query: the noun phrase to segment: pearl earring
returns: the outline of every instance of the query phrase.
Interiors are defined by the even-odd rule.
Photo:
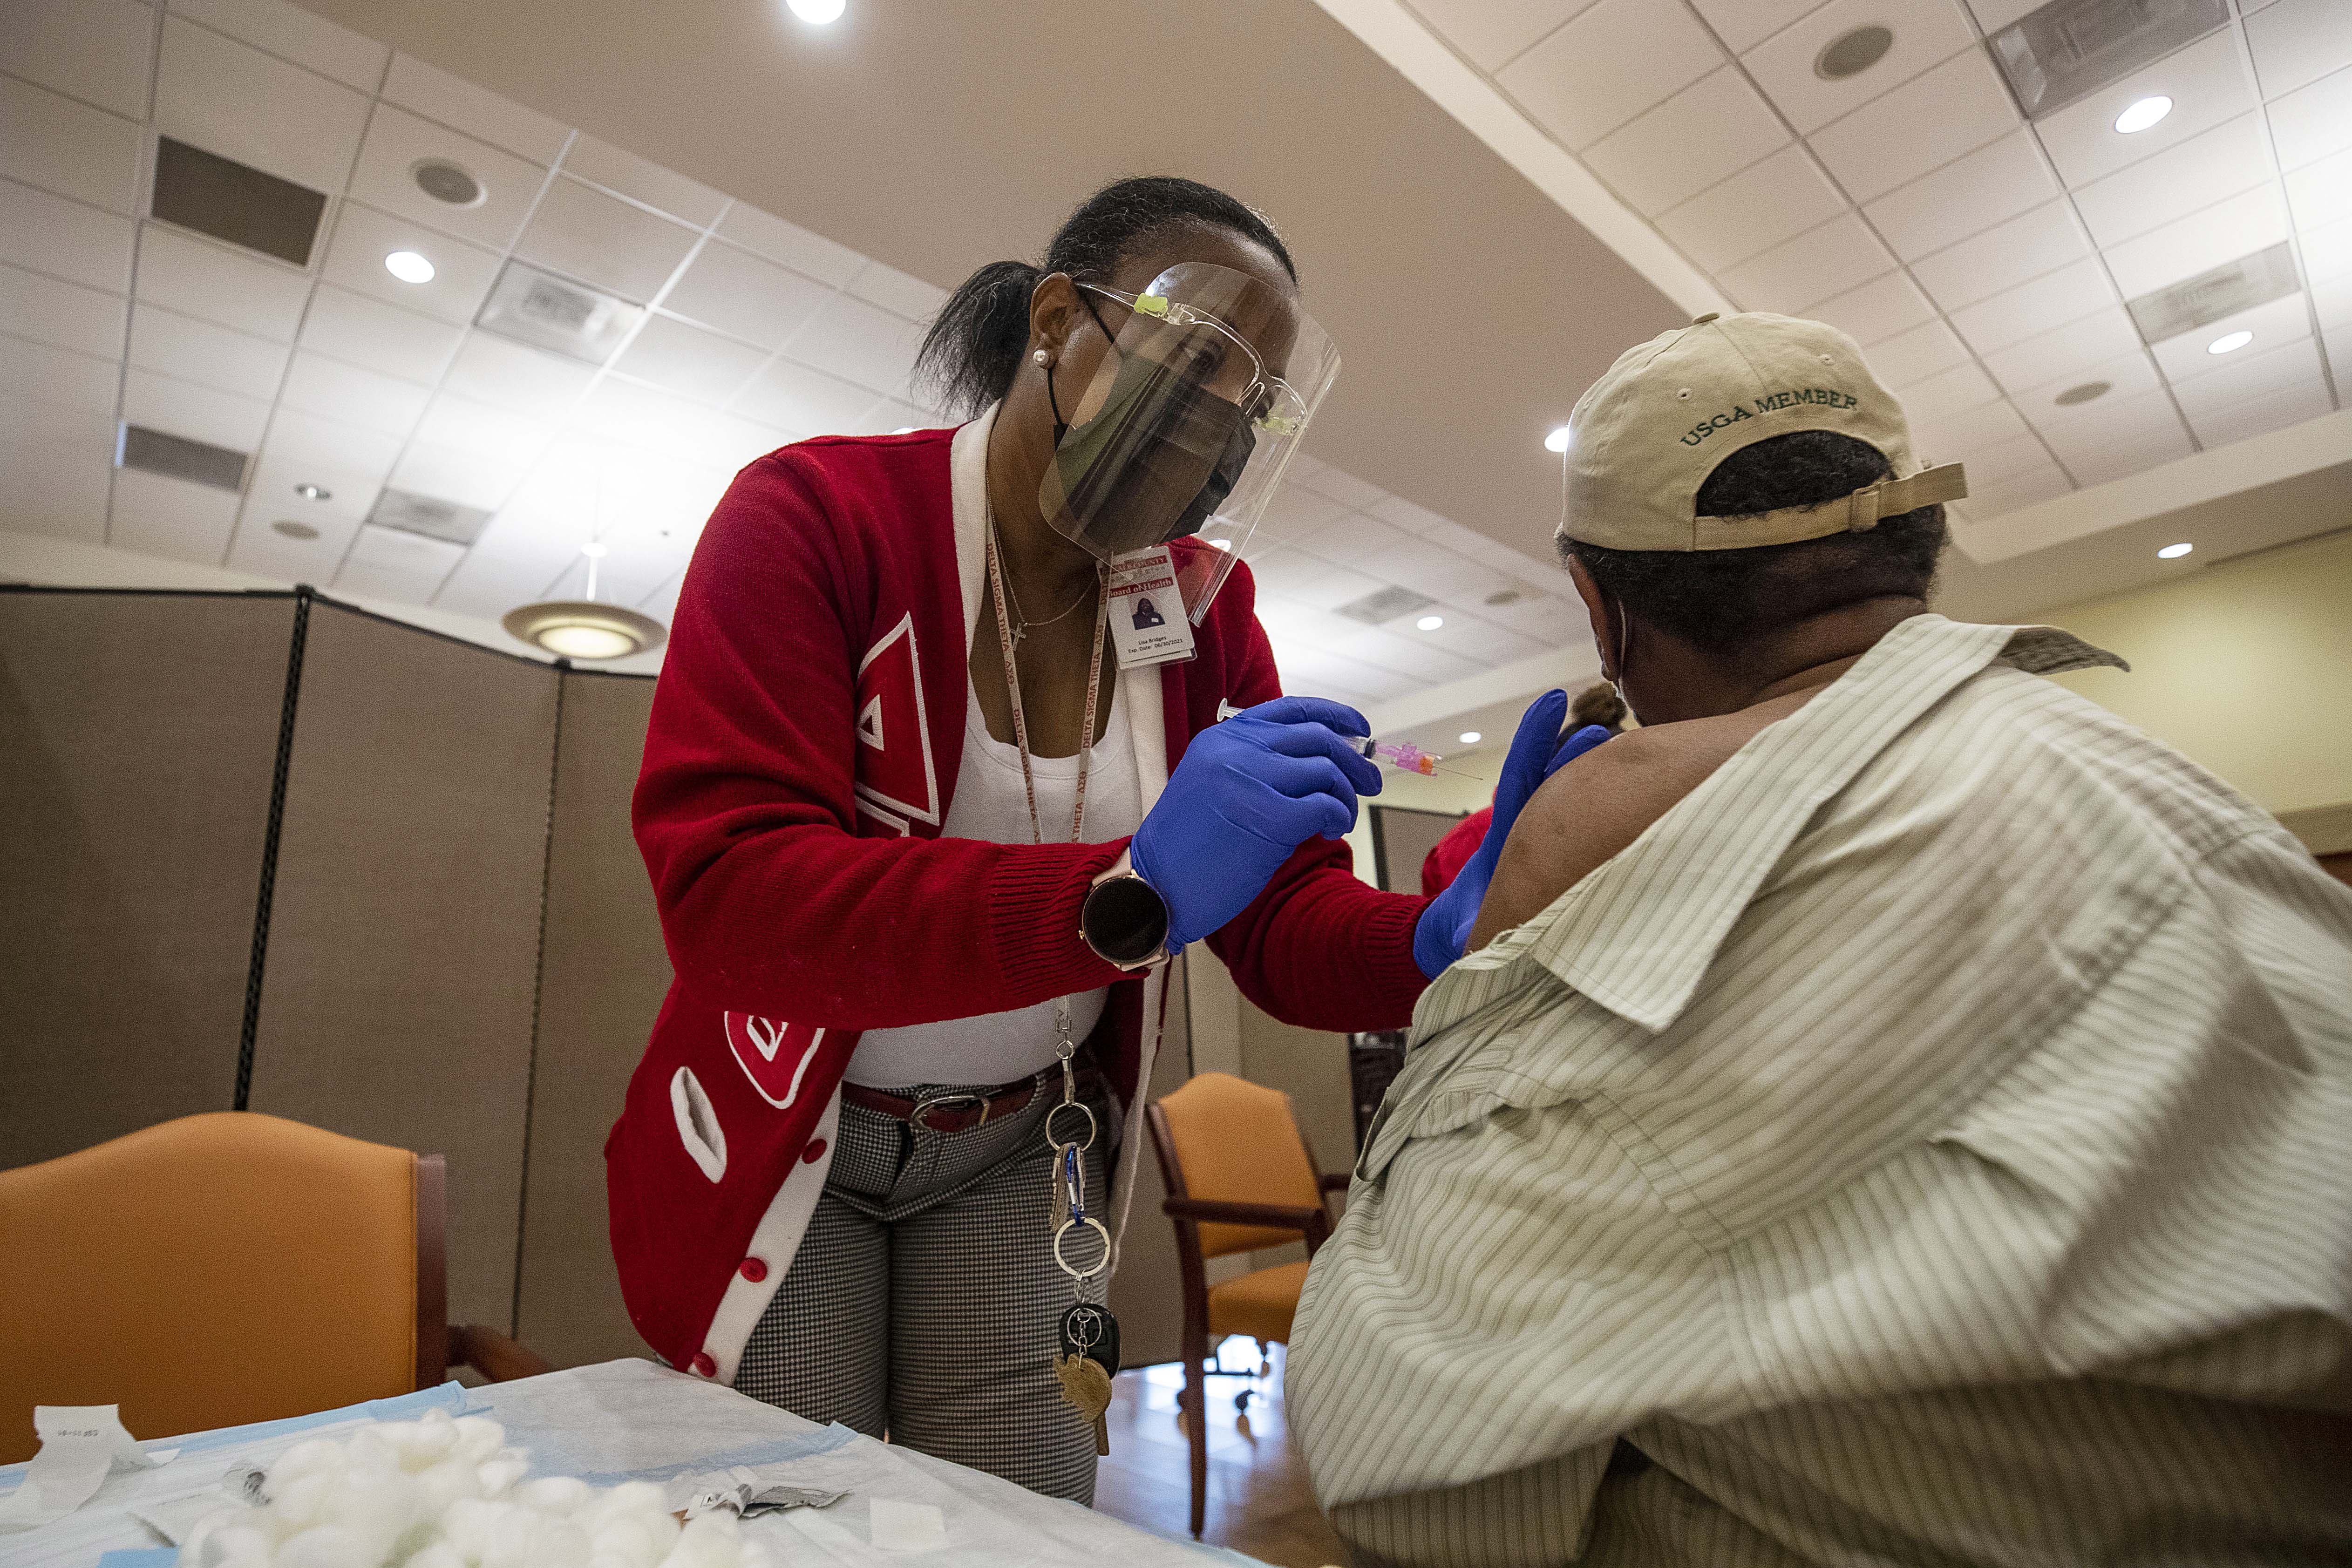
[[[1048,351],[1043,349],[1039,349],[1032,352],[1032,361],[1042,367],[1050,363],[1051,357]]]

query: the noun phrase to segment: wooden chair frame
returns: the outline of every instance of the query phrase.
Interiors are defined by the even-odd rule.
[[[448,1323],[446,1299],[446,1181],[445,1155],[418,1155],[415,1167],[416,1313],[416,1386],[420,1389],[439,1385],[452,1365],[471,1366],[490,1382],[504,1382],[555,1371],[552,1362],[507,1335],[482,1325]]]
[[[1226,1223],[1296,1231],[1303,1240],[1310,1261],[1331,1230],[1328,1207],[1199,1199],[1190,1196],[1171,1134],[1160,1103],[1146,1105],[1145,1117],[1167,1194],[1161,1207],[1175,1226],[1183,1310],[1181,1342],[1187,1375],[1179,1400],[1189,1438],[1191,1467],[1191,1533],[1198,1541],[1204,1525],[1206,1466],[1205,1379],[1211,1375],[1233,1375],[1206,1370],[1209,1358],[1208,1290],[1199,1227],[1202,1223]],[[1291,1119],[1322,1195],[1347,1188],[1349,1174],[1322,1174],[1303,1128],[1297,1128],[1295,1111]]]

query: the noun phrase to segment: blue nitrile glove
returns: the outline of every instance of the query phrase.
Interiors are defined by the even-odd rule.
[[[1160,797],[1130,840],[1130,866],[1169,905],[1171,946],[1195,941],[1223,925],[1252,901],[1292,852],[1310,837],[1341,838],[1355,825],[1358,795],[1378,794],[1382,785],[1378,766],[1348,747],[1339,737],[1370,733],[1360,713],[1346,705],[1318,698],[1289,695],[1253,706],[1193,736]]]
[[[1611,737],[1611,732],[1601,726],[1585,726],[1563,739],[1556,739],[1569,706],[1566,693],[1557,689],[1542,695],[1524,714],[1506,758],[1494,800],[1493,816],[1480,846],[1452,883],[1433,899],[1416,925],[1413,955],[1417,967],[1431,979],[1460,958],[1516,818],[1538,787],[1562,766]]]

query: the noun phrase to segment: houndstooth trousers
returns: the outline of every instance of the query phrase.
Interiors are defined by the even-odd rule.
[[[1053,1154],[1044,1140],[1045,1113],[1061,1100],[1060,1072],[1052,1069],[1023,1111],[947,1135],[844,1102],[828,1178],[795,1259],[746,1345],[735,1388],[817,1422],[834,1422],[1006,1479],[1046,1495],[1091,1504],[1097,1463],[1092,1428],[1063,1400],[1053,1367],[1059,1316],[1074,1301],[1071,1281],[1053,1261]],[[1080,1093],[1093,1107],[1100,1133],[1084,1157],[1087,1208],[1109,1223],[1106,1156],[1118,1126],[1098,1089]],[[1099,1245],[1076,1231],[1066,1244],[1071,1262],[1082,1265],[1099,1257]],[[918,1085],[889,1092],[914,1100],[965,1092],[960,1085]],[[1055,1130],[1072,1137],[1085,1118],[1065,1112]]]

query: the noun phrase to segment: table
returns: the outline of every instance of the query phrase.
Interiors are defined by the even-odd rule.
[[[530,1450],[533,1474],[570,1474],[604,1487],[636,1479],[663,1484],[676,1508],[702,1482],[740,1467],[764,1479],[848,1492],[832,1508],[763,1515],[742,1527],[781,1563],[906,1568],[919,1561],[987,1568],[1066,1564],[1074,1568],[1264,1568],[1240,1553],[1157,1535],[1072,1503],[1049,1499],[976,1470],[865,1437],[841,1426],[822,1427],[723,1387],[635,1359],[470,1389],[453,1383],[400,1398],[285,1421],[193,1435],[177,1440],[178,1458],[148,1472],[117,1472],[76,1514],[38,1530],[0,1536],[0,1568],[92,1568],[104,1551],[160,1547],[162,1540],[129,1511],[214,1486],[233,1465],[265,1464],[297,1443],[376,1419],[412,1420],[432,1408],[492,1416],[506,1427],[509,1443]],[[868,1517],[875,1498],[933,1504],[945,1518],[947,1546],[929,1552],[884,1552],[870,1545]],[[13,1490],[25,1468],[0,1467],[0,1492]]]

